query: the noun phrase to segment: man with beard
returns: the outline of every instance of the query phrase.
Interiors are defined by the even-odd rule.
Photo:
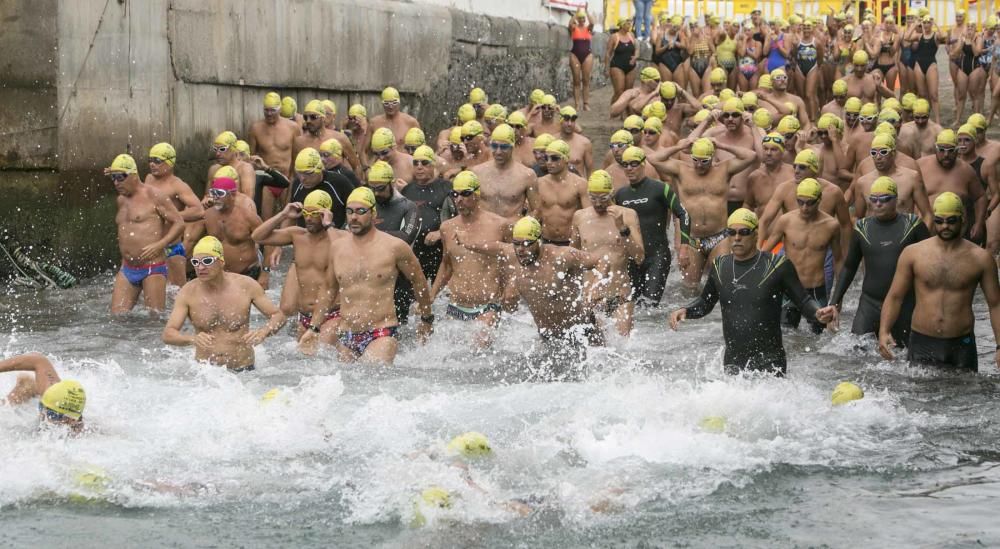
[[[376,197],[369,187],[354,189],[347,201],[347,209],[349,236],[332,240],[330,244],[329,259],[325,280],[326,286],[315,303],[312,318],[322,318],[333,306],[335,297],[339,295],[341,304],[341,322],[337,348],[342,361],[358,361],[393,364],[398,348],[397,334],[399,327],[393,291],[400,273],[409,281],[416,294],[421,322],[417,328],[417,334],[422,340],[430,335],[435,318],[432,313],[429,290],[418,260],[406,242],[375,228],[376,209]],[[315,330],[307,330],[300,339],[300,344],[308,347],[318,335]],[[371,169],[388,170],[388,164],[383,168],[376,163]]]
[[[537,137],[543,134],[558,135],[561,129],[561,123],[555,116],[559,109],[558,105],[554,96],[550,94],[546,94],[538,108],[541,120],[529,124],[530,131],[532,136]]]
[[[465,159],[463,165],[463,169],[468,169],[487,162],[492,158],[488,149],[483,127],[478,121],[473,120],[464,124],[461,129],[461,142],[465,149]]]
[[[975,243],[985,239],[985,217],[988,204],[986,194],[977,174],[970,164],[958,158],[957,137],[953,130],[947,129],[940,132],[936,139],[936,155],[919,158],[918,163],[930,201],[934,202],[939,194],[950,192],[960,197],[966,205],[974,210],[974,218],[963,220],[962,226],[968,231],[965,236]]]
[[[568,144],[560,140],[555,140],[546,149],[548,174],[538,179],[537,186],[537,201],[529,202],[529,208],[535,214],[542,225],[542,239],[544,243],[565,246],[570,245],[572,216],[577,210],[590,207],[586,180],[568,171],[570,148]]]
[[[935,122],[929,120],[930,104],[928,100],[921,98],[914,101],[913,108],[912,121],[904,123],[899,130],[897,141],[897,149],[914,158],[933,155],[936,151],[935,141],[938,134],[942,131],[942,127]]]
[[[877,103],[880,98],[895,97],[894,92],[886,87],[882,79],[881,73],[868,73],[869,54],[865,51],[861,49],[855,51],[852,58],[853,68],[851,73],[844,76],[843,80],[847,85],[847,96],[857,97],[864,102]]]
[[[180,213],[186,228],[188,223],[193,223],[203,220],[204,210],[198,198],[187,184],[173,173],[177,155],[175,149],[168,143],[158,143],[149,150],[149,174],[145,180],[145,185],[152,188],[169,199]],[[186,251],[193,247],[195,237],[194,232],[186,230],[181,239],[166,248],[166,259],[168,271],[168,282],[173,285],[183,286],[187,280],[186,271]]]
[[[1000,285],[995,261],[988,252],[962,238],[965,219],[965,209],[961,197],[945,190],[935,197],[933,205],[935,236],[905,248],[899,258],[892,284],[884,301],[880,318],[879,349],[884,358],[892,360],[892,349],[896,344],[892,332],[907,294],[912,290],[916,294],[908,347],[908,360],[915,364],[955,369],[978,370],[978,353],[974,331],[975,318],[972,305],[976,287],[981,287],[987,303],[995,340],[1000,342]],[[994,359],[1000,366],[1000,347]]]
[[[733,174],[729,181],[729,188],[726,196],[727,204],[727,215],[742,205],[746,197],[749,175],[756,169],[763,154],[761,143],[758,133],[749,114],[745,113],[741,100],[737,98],[731,98],[726,100],[716,118],[722,125],[704,131],[704,136],[710,138],[718,145],[723,144],[733,147],[752,150],[757,153],[752,162],[741,171]],[[720,160],[727,160],[734,157],[725,151],[718,155]],[[694,133],[691,137],[697,137],[699,133]]]
[[[808,130],[811,123],[809,119],[805,103],[802,98],[787,91],[788,83],[788,76],[784,69],[778,67],[770,73],[773,90],[762,89],[757,91],[758,98],[774,106],[782,116],[789,115],[797,117],[800,123],[801,128]],[[790,109],[786,103],[792,105]]]
[[[585,178],[593,168],[593,147],[591,141],[586,137],[576,132],[578,113],[573,107],[567,106],[561,109],[560,139],[570,146],[569,162],[576,168],[576,172]]]
[[[523,215],[527,206],[535,201],[538,190],[538,179],[533,170],[514,160],[513,153],[516,136],[514,130],[509,125],[501,124],[492,132],[490,145],[493,162],[480,164],[470,170],[476,175],[481,188],[481,206],[486,210],[506,218],[512,224]]]

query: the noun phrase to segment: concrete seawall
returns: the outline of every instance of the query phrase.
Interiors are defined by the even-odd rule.
[[[472,86],[486,88],[492,102],[522,106],[532,87],[543,87],[564,100],[571,94],[567,53],[571,45],[565,27],[505,18],[487,17],[447,8],[389,0],[158,0],[9,0],[0,5],[4,29],[0,36],[0,149],[1,229],[22,243],[42,246],[74,269],[94,272],[115,262],[112,187],[97,175],[116,153],[131,152],[143,166],[149,146],[167,140],[178,149],[178,174],[201,191],[212,137],[225,128],[241,133],[260,116],[262,95],[273,88],[303,103],[312,98],[332,98],[342,114],[352,102],[364,103],[372,113],[381,112],[379,90],[390,84],[402,91],[404,108],[419,118],[431,135],[445,126]],[[602,33],[594,38],[595,58],[602,57],[607,39]],[[600,62],[591,83],[596,88],[606,83]]]

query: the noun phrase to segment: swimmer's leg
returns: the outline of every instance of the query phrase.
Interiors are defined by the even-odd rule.
[[[689,258],[689,263],[686,269],[682,269],[683,280],[685,290],[690,291],[697,291],[707,259],[705,254],[695,248],[688,246],[687,253]]]
[[[342,319],[339,316],[336,318],[324,321],[320,328],[319,341],[326,346],[336,346],[337,340],[338,330]]]
[[[166,308],[166,288],[167,280],[166,276],[159,274],[151,274],[144,279],[142,283],[142,292],[145,306],[152,311],[163,312]]]
[[[176,286],[181,287],[186,283],[187,279],[186,268],[187,270],[187,258],[183,255],[177,255],[167,258],[168,278],[169,284]]]
[[[388,365],[392,365],[398,350],[398,340],[394,337],[380,337],[370,343],[360,358],[360,362]]]
[[[138,301],[139,295],[141,291],[141,287],[133,286],[125,277],[120,270],[115,277],[112,295],[111,313],[114,315],[124,314],[132,310]]]
[[[294,263],[292,263],[289,268],[286,276],[279,303],[279,307],[283,314],[290,318],[298,313],[298,291],[299,287],[297,277],[297,271]]]

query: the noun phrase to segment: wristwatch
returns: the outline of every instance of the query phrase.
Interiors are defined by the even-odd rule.
[[[627,238],[631,235],[631,231],[629,227],[626,227],[619,232],[620,236]]]
[[[427,315],[421,315],[420,318],[421,321],[428,324],[433,324],[433,323],[435,319],[435,315],[434,314],[431,314]]]

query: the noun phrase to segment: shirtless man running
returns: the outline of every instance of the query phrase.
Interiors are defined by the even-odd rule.
[[[730,98],[725,101],[720,112],[715,112],[715,118],[721,125],[704,131],[703,135],[712,139],[717,144],[723,144],[735,147],[754,150],[756,155],[752,163],[741,171],[733,174],[729,181],[729,188],[727,194],[727,215],[741,206],[746,198],[749,176],[759,166],[759,160],[764,155],[761,146],[761,139],[749,113],[745,113],[741,100],[737,98]],[[719,160],[726,160],[732,157],[726,151],[719,155]],[[698,137],[702,135],[696,130],[690,137]]]
[[[792,165],[783,161],[785,139],[780,133],[772,132],[762,138],[763,156],[762,165],[751,173],[748,180],[748,187],[743,206],[760,216],[773,195],[775,189],[779,183],[794,178],[794,171]]]
[[[167,247],[166,256],[169,284],[182,286],[187,282],[186,269],[186,250],[192,249],[196,235],[193,230],[187,230],[187,224],[203,220],[204,210],[199,199],[187,184],[173,173],[176,160],[176,150],[168,143],[159,143],[151,148],[149,154],[149,166],[150,172],[145,181],[145,185],[152,188],[169,199],[180,213],[185,223],[186,229],[181,239]]]
[[[386,162],[391,166],[396,177],[395,188],[400,189],[413,179],[413,173],[412,156],[395,148],[396,140],[391,130],[385,127],[374,130],[370,142],[370,149],[373,154],[369,159],[372,164],[380,160]]]
[[[226,272],[223,245],[218,239],[206,235],[193,249],[191,261],[198,278],[186,284],[177,295],[173,309],[162,334],[162,339],[167,345],[196,346],[195,358],[213,365],[225,367],[234,372],[252,371],[256,367],[253,347],[278,331],[285,323],[285,317],[266,295],[263,288],[253,280],[238,274]],[[255,330],[249,330],[251,305],[268,318],[267,324]],[[194,335],[180,332],[186,320],[190,320],[195,329]]]
[[[909,156],[915,158],[920,158],[924,156],[934,155],[936,151],[935,141],[938,134],[942,131],[942,127],[929,119],[930,105],[928,100],[921,98],[914,101],[913,106],[913,120],[902,124],[897,137],[897,148]]]
[[[974,217],[967,216],[962,225],[969,232],[965,235],[975,243],[985,238],[985,219],[988,203],[985,191],[977,174],[970,164],[958,158],[957,137],[953,130],[947,129],[940,132],[936,139],[936,155],[919,158],[918,163],[927,191],[928,197],[932,203],[941,193],[949,191],[959,196],[970,210],[974,211]]]
[[[542,242],[567,247],[571,242],[571,225],[573,215],[577,210],[590,207],[589,197],[587,193],[587,181],[581,177],[569,172],[570,147],[565,141],[555,140],[546,148],[547,162],[547,174],[539,179],[537,185],[537,203],[528,205],[542,225]]]
[[[254,122],[251,126],[249,133],[249,143],[252,154],[259,156],[270,166],[283,174],[288,178],[292,167],[294,138],[302,134],[301,127],[294,122],[280,116],[281,98],[276,92],[269,92],[264,99],[264,119]],[[270,217],[274,212],[276,200],[282,193],[281,188],[269,187],[262,197],[261,212],[266,217]]]
[[[576,168],[576,172],[586,178],[594,168],[593,153],[593,146],[589,139],[576,131],[578,114],[574,107],[566,106],[561,109],[560,113],[561,121],[559,138],[568,144],[570,148],[569,162]]]
[[[492,132],[490,146],[492,152],[493,162],[485,163],[474,166],[471,171],[477,176],[481,194],[481,205],[482,209],[504,217],[512,224],[522,216],[529,203],[534,203],[538,190],[538,179],[532,169],[515,160],[513,154],[515,138],[515,130],[507,124],[501,124]]]
[[[905,213],[914,213],[919,212],[927,228],[931,226],[930,204],[924,184],[919,172],[899,165],[896,161],[897,152],[895,140],[889,135],[878,135],[873,138],[871,148],[871,155],[876,169],[863,175],[855,182],[853,192],[853,201],[855,208],[855,217],[860,219],[868,215],[868,204],[871,188],[875,180],[881,177],[891,178],[895,185],[895,206],[898,211]]]
[[[146,308],[153,312],[164,311],[166,303],[166,280],[167,272],[165,248],[181,239],[185,225],[182,217],[168,197],[141,183],[134,159],[125,153],[116,157],[110,166],[103,171],[112,181],[117,192],[117,213],[115,219],[122,265],[115,278],[112,296],[111,314],[118,315],[131,311],[142,292]]]
[[[269,280],[269,271],[263,269],[262,258],[250,234],[262,223],[249,198],[236,191],[237,183],[232,177],[232,171],[224,167],[217,172],[203,205],[205,209],[205,229],[208,234],[220,240],[225,248],[225,255],[231,259],[224,262],[226,271],[245,275],[256,280],[265,288]]]
[[[212,149],[215,156],[215,162],[208,168],[207,181],[213,181],[217,170],[227,166],[235,170],[237,176],[238,190],[253,201],[256,189],[256,173],[253,165],[240,159],[238,150],[236,149],[237,137],[233,132],[227,130],[219,134],[214,140]]]

